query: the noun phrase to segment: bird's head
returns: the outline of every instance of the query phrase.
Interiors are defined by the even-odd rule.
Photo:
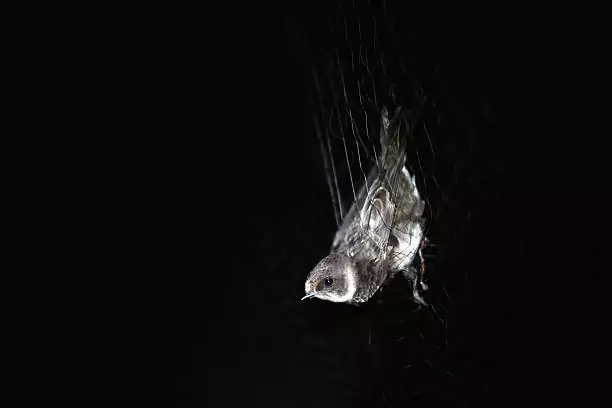
[[[314,297],[324,300],[335,302],[348,302],[352,300],[356,291],[358,278],[356,266],[348,256],[340,254],[330,254],[321,260],[313,269],[309,274],[305,283],[305,290],[306,294],[302,299]]]

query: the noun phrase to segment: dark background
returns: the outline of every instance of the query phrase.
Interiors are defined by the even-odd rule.
[[[554,268],[547,254],[557,249],[551,244],[545,215],[550,214],[550,146],[535,125],[545,95],[538,83],[542,76],[537,60],[542,58],[533,22],[491,12],[487,18],[417,15],[410,5],[391,5],[380,27],[396,35],[385,44],[387,62],[404,61],[437,105],[430,111],[443,117],[433,136],[444,160],[436,169],[446,181],[434,194],[446,196],[431,204],[440,211],[431,222],[430,239],[435,244],[428,272],[431,285],[427,298],[435,309],[418,309],[405,295],[406,285],[399,282],[360,308],[317,301],[298,302],[309,270],[327,253],[335,228],[312,119],[312,66],[320,67],[339,38],[321,34],[347,12],[334,2],[297,4],[291,10],[269,6],[251,10],[251,18],[228,17],[217,31],[206,32],[204,46],[190,36],[171,44],[159,60],[163,81],[153,74],[145,91],[156,101],[164,99],[163,119],[143,109],[144,129],[174,137],[142,136],[132,189],[143,202],[134,210],[134,249],[141,258],[131,269],[137,281],[130,321],[130,400],[134,403],[163,402],[163,406],[238,405],[315,407],[368,406],[513,406],[518,403],[550,401],[546,391],[554,345],[540,336],[551,323],[537,277]]]
[[[16,12],[18,16],[110,16],[112,12],[112,0],[82,0],[80,1],[70,0],[48,1],[34,0],[16,0]]]

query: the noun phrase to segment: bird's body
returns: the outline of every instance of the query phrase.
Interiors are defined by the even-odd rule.
[[[385,281],[400,271],[413,282],[415,300],[422,302],[416,289],[421,277],[411,266],[424,238],[423,234],[424,224],[423,215],[424,205],[413,179],[405,166],[407,137],[410,129],[401,129],[406,122],[402,111],[399,107],[390,121],[383,109],[381,131],[381,153],[375,166],[371,169],[366,183],[360,190],[349,211],[344,218],[335,236],[329,255],[319,262],[310,273],[305,286],[307,295],[335,302],[360,303],[368,301]]]

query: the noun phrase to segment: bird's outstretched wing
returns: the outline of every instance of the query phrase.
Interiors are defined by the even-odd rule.
[[[404,122],[403,110],[399,107],[390,120],[387,111],[383,109],[381,121],[381,154],[375,166],[371,169],[366,182],[361,188],[357,196],[336,234],[332,247],[332,251],[347,251],[352,256],[350,251],[365,245],[378,256],[385,256],[387,252],[387,244],[394,228],[396,211],[406,185],[404,170],[406,155],[407,134],[406,130],[402,131],[401,127]]]

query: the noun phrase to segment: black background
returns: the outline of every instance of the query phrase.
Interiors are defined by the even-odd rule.
[[[56,1],[24,0],[17,0],[16,5],[16,12],[18,16],[110,16],[112,12],[112,1],[108,0],[96,0],[68,1],[64,0]]]
[[[550,323],[537,280],[554,266],[544,254],[556,250],[548,239],[546,215],[550,213],[549,149],[535,124],[543,97],[537,60],[541,58],[534,22],[513,18],[502,12],[483,18],[416,16],[411,7],[390,5],[389,30],[398,34],[387,59],[409,63],[444,119],[435,136],[436,143],[457,166],[441,177],[460,179],[441,187],[448,199],[433,223],[429,237],[436,246],[430,268],[431,289],[427,297],[436,310],[419,309],[403,296],[401,282],[360,308],[317,301],[298,302],[308,270],[327,252],[335,227],[311,114],[312,78],[309,70],[321,62],[337,38],[317,37],[329,25],[337,24],[337,3],[321,4],[299,4],[292,8],[263,7],[252,11],[250,19],[226,18],[224,28],[205,32],[205,47],[187,35],[154,61],[165,67],[149,79],[146,92],[156,101],[163,100],[163,119],[146,109],[136,110],[145,124],[131,191],[142,201],[134,210],[134,249],[140,257],[131,270],[137,281],[130,321],[130,400],[134,402],[164,402],[164,406],[196,406],[200,404],[315,407],[366,406],[509,406],[526,401],[541,401],[553,347],[539,336]]]

